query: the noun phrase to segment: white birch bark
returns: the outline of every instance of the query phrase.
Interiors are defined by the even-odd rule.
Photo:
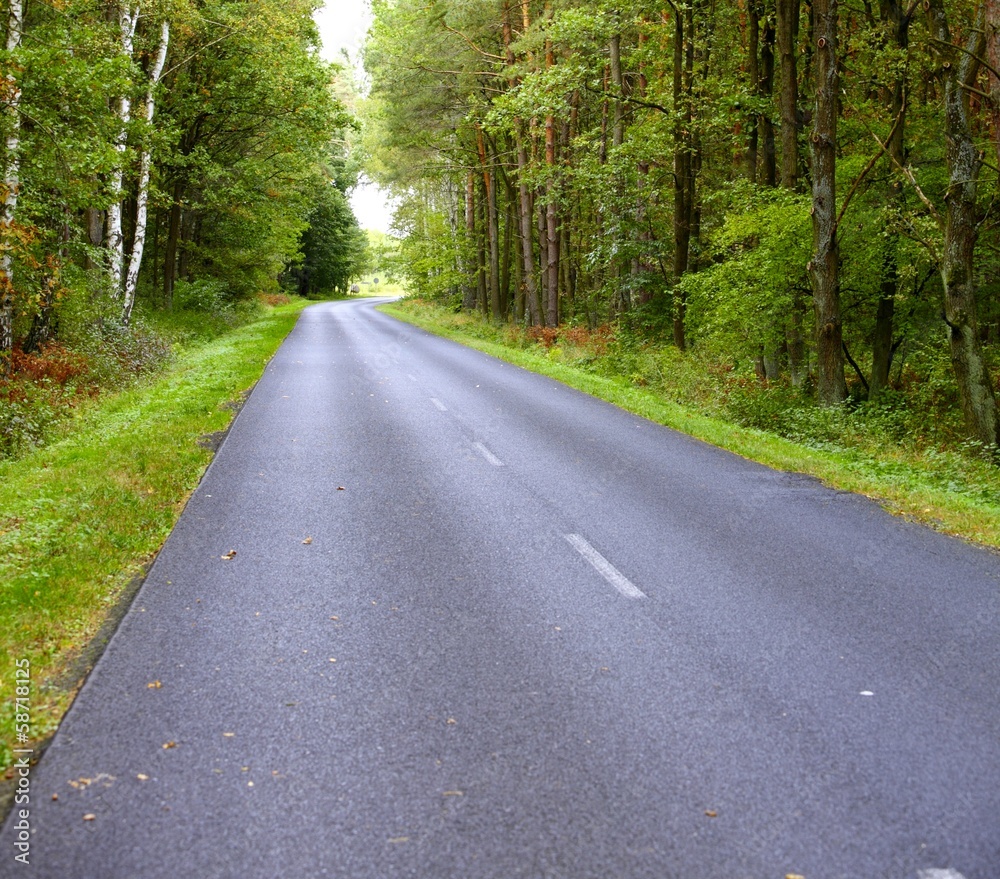
[[[129,322],[134,303],[137,281],[143,253],[146,234],[149,187],[151,171],[151,150],[148,142],[142,151],[140,159],[140,174],[138,184],[134,238],[124,282],[122,322],[127,326]],[[162,74],[166,59],[169,40],[169,23],[165,20],[161,25],[160,40],[156,58],[150,71],[145,100],[145,118],[148,125],[152,123],[155,107],[154,90]]]
[[[106,243],[112,295],[116,298],[122,296],[122,282],[124,255],[124,247],[122,225],[122,214],[124,159],[127,143],[128,127],[131,117],[131,98],[126,90],[119,98],[115,110],[119,127],[113,147],[118,154],[118,160],[110,181],[113,200],[108,209],[106,223]],[[118,8],[118,14],[122,57],[132,60],[133,40],[139,13],[140,6],[131,11],[124,2]]]
[[[7,354],[13,346],[13,268],[8,245],[6,239],[14,220],[20,183],[19,173],[20,127],[19,105],[21,95],[19,85],[15,76],[9,72],[3,76],[3,85],[8,121],[8,131],[5,142],[3,196],[0,212],[0,304],[0,374],[5,375],[9,373],[10,363]],[[20,47],[23,25],[23,0],[9,0],[8,28],[5,48],[10,54]]]

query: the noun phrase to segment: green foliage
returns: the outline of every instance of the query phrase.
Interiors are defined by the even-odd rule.
[[[344,192],[331,182],[315,190],[314,206],[307,218],[307,227],[302,236],[301,247],[303,256],[302,263],[293,273],[299,293],[303,295],[328,295],[336,291],[345,292],[353,279],[363,274],[368,262],[368,238],[359,226]]]
[[[804,197],[777,190],[762,190],[742,185],[733,188],[722,225],[711,237],[707,255],[713,260],[706,268],[683,277],[678,287],[688,295],[689,325],[692,338],[718,352],[728,352],[738,363],[751,361],[765,350],[775,350],[784,341],[795,294],[808,292],[809,285],[805,267],[810,255],[810,223],[808,203]]]

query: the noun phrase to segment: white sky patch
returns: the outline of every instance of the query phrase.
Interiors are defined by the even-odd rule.
[[[367,32],[371,24],[372,16],[369,0],[326,0],[325,5],[316,11],[314,16],[322,42],[321,55],[325,60],[344,64],[343,51],[347,51],[350,61],[354,64],[358,64],[361,49]],[[390,230],[392,215],[392,204],[387,194],[372,183],[363,180],[350,195],[351,206],[361,228],[386,232]]]
[[[315,13],[314,18],[319,29],[322,42],[322,57],[329,61],[342,61],[341,51],[346,48],[352,60],[356,59],[371,21],[371,10],[368,0],[326,0],[326,4]]]

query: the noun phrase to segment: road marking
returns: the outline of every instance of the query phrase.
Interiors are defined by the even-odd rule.
[[[436,408],[440,411],[443,412],[447,411],[447,407],[439,399],[435,398],[431,398],[431,401]]]
[[[480,442],[474,442],[474,447],[491,465],[499,467],[504,466],[502,461],[498,458],[485,446]]]
[[[581,536],[577,534],[565,534],[565,538],[601,575],[625,597],[637,599],[646,597],[644,593],[639,589]]]
[[[917,875],[917,879],[965,879],[964,875],[953,869],[949,868],[939,869],[941,868],[919,869]]]

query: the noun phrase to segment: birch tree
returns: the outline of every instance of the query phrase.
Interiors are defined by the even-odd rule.
[[[128,129],[131,118],[132,99],[129,86],[125,84],[113,108],[116,116],[117,130],[114,142],[114,149],[118,156],[118,160],[110,178],[111,203],[107,210],[105,233],[108,267],[112,295],[116,298],[121,297],[124,260],[123,213],[125,157],[128,140]],[[134,37],[140,11],[139,4],[132,8],[122,1],[116,9],[120,57],[130,66],[132,61]]]
[[[152,154],[148,139],[141,152],[139,177],[136,198],[136,212],[134,236],[123,287],[122,300],[122,321],[125,326],[129,324],[135,298],[136,289],[145,243]],[[162,74],[166,59],[170,33],[169,22],[165,20],[161,23],[159,44],[156,56],[150,71],[145,100],[145,120],[148,126],[152,125],[155,107],[155,90]]]
[[[10,368],[10,353],[13,347],[13,324],[14,302],[13,269],[11,254],[14,221],[20,183],[19,177],[20,157],[20,121],[19,108],[21,93],[13,62],[14,56],[21,43],[23,26],[23,6],[21,0],[10,0],[5,49],[10,67],[3,77],[2,83],[3,91],[2,99],[6,106],[6,129],[2,209],[0,213],[0,299],[0,376],[8,376]]]

